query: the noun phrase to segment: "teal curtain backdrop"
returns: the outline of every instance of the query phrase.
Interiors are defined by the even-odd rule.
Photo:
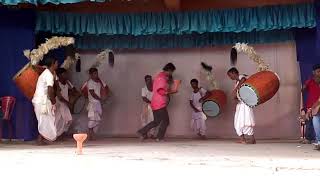
[[[171,48],[182,48],[205,47],[218,45],[233,44],[239,42],[243,42],[252,44],[263,43],[269,43],[289,41],[294,41],[294,33],[290,30],[276,30],[272,31],[268,31],[233,33],[206,33],[200,34],[196,33],[183,35],[152,35],[140,36],[118,35],[114,35],[110,36],[106,35],[92,35],[76,36],[76,42],[75,46],[79,49],[103,49],[108,48],[115,49],[119,48],[130,49],[148,49]]]
[[[133,35],[133,36],[158,34],[174,34],[178,35],[185,34],[215,32],[240,32],[263,31],[296,28],[312,28],[316,26],[315,14],[315,7],[313,3],[307,4],[286,5],[278,6],[270,6],[251,8],[220,10],[216,10],[189,12],[144,13],[128,14],[83,14],[55,12],[39,12],[37,16],[36,27],[36,31],[42,31],[54,33],[82,35],[86,34],[101,35]]]

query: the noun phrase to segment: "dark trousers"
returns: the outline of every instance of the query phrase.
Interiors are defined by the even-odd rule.
[[[166,107],[163,108],[158,110],[154,110],[153,113],[154,119],[153,121],[149,123],[141,129],[138,132],[143,135],[146,135],[151,129],[160,125],[157,136],[157,138],[161,140],[162,139],[164,138],[167,128],[169,125],[169,116]]]
[[[315,140],[315,133],[312,120],[313,119],[306,121],[306,127],[305,136],[307,140],[311,141]]]

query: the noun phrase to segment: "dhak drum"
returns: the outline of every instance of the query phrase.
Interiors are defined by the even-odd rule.
[[[70,104],[69,108],[72,114],[74,114],[78,112],[79,111],[75,111],[79,109],[77,105],[77,108],[75,108],[76,102],[78,106],[79,104],[79,102],[78,101],[81,96],[81,93],[79,91],[75,90],[69,90],[69,100]],[[80,104],[83,104],[81,101]]]
[[[14,81],[17,86],[28,99],[30,100],[32,99],[35,92],[36,88],[37,81],[40,75],[45,69],[45,68],[36,65],[34,66],[29,63],[23,67],[13,78]]]
[[[16,97],[9,96],[5,96],[0,98],[1,102],[2,115],[2,119],[6,120],[10,120],[11,114],[12,114],[16,99],[14,98]]]
[[[261,71],[251,76],[242,84],[237,93],[240,100],[250,107],[254,107],[267,101],[273,97],[275,95],[279,88],[280,84],[280,80],[277,74],[271,71]]]
[[[217,116],[221,113],[225,106],[227,101],[227,97],[225,93],[221,90],[216,89],[211,91],[210,90],[211,94],[202,104],[202,106],[203,112],[204,112],[206,116],[212,117],[216,117]]]
[[[73,114],[79,114],[84,110],[85,110],[86,107],[88,102],[87,98],[86,98],[83,96],[79,96],[73,104],[72,103],[71,112]]]

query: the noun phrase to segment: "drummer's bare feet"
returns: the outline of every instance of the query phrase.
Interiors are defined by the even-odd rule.
[[[64,133],[58,137],[57,140],[58,141],[66,141],[67,136],[66,133]]]
[[[243,134],[242,136],[241,134],[240,139],[240,140],[235,143],[246,144],[246,140]]]
[[[38,135],[37,142],[36,140],[36,145],[40,146],[47,145],[47,144],[44,139],[41,135]]]
[[[91,129],[90,127],[89,131],[89,135],[88,140],[92,141],[96,140],[95,134],[92,127]]]
[[[202,135],[199,133],[196,134],[201,138]]]
[[[152,134],[148,137],[151,139],[156,139],[156,136]]]
[[[201,137],[201,140],[207,140],[207,137],[205,135],[201,135],[200,139]]]
[[[249,141],[245,143],[250,144],[256,144],[256,141],[254,135],[252,135]]]

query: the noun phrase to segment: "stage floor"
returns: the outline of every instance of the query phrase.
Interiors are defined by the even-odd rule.
[[[37,146],[26,143],[13,143],[9,144],[5,143],[0,144],[0,158],[1,178],[6,177],[13,179],[19,178],[46,179],[89,179],[150,179],[192,179],[201,178],[213,180],[216,176],[222,178],[229,177],[257,177],[261,178],[270,176],[277,177],[289,176],[305,178],[309,176],[320,177],[320,151],[313,150],[313,145],[302,145],[295,142],[285,141],[260,141],[255,145],[249,145],[237,144],[230,140],[209,140],[205,141],[186,139],[170,139],[164,142],[155,142],[151,141],[141,142],[137,139],[105,139],[89,142],[85,145],[84,155],[79,156],[75,155],[75,143],[71,139],[61,142],[56,142],[52,145],[44,146]]]

